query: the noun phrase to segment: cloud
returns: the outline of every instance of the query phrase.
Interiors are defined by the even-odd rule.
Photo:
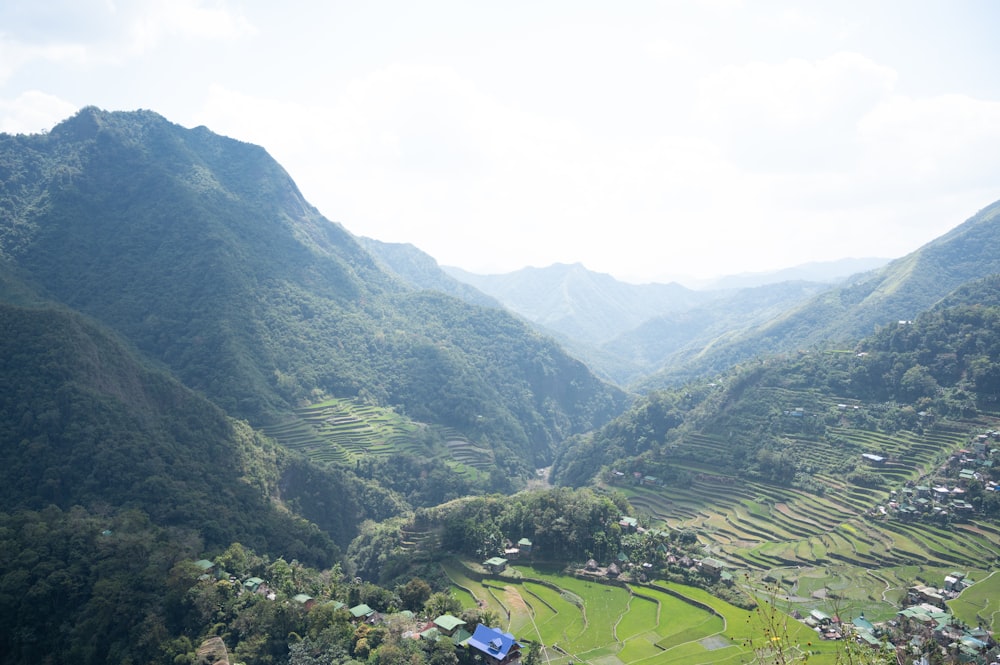
[[[0,34],[0,84],[4,83],[23,67],[31,63],[39,61],[62,64],[83,62],[87,58],[85,46],[74,44],[28,44],[7,38]]]
[[[130,51],[134,53],[143,53],[158,47],[166,38],[177,37],[203,40],[226,41],[255,35],[258,31],[245,15],[228,7],[225,2],[207,2],[203,0],[157,0],[143,4],[139,11],[124,13]]]
[[[0,4],[0,83],[9,79],[22,68],[37,62],[78,67],[103,64],[119,64],[128,59],[146,54],[172,38],[193,39],[207,41],[226,41],[254,35],[257,31],[244,14],[228,7],[225,2],[205,0],[55,0],[46,3],[35,0],[13,0]]]
[[[840,170],[852,167],[857,156],[857,127],[860,120],[892,93],[896,78],[896,72],[859,54],[839,53],[821,60],[790,59],[778,64],[756,62],[745,65],[726,67],[702,81],[698,104],[705,131],[719,139],[734,162],[751,171],[770,172],[790,172]]]
[[[980,100],[964,95],[950,94],[924,98],[897,96],[885,100],[859,122],[859,133],[865,149],[865,175],[879,178],[885,185],[900,188],[974,188],[996,184],[996,173],[1000,172],[1000,102]]]
[[[109,0],[48,0],[42,3],[35,0],[6,0],[0,7],[0,33],[9,39],[16,35],[17,41],[27,44],[82,43],[104,40],[114,33],[115,25],[112,19],[115,12],[115,4]]]
[[[58,122],[72,115],[78,109],[75,105],[57,97],[35,90],[22,93],[12,101],[0,100],[0,132],[11,134],[39,133],[48,130]]]

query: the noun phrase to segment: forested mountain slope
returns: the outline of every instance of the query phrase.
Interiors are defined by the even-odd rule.
[[[643,389],[680,383],[693,377],[721,370],[750,357],[807,348],[814,345],[851,343],[870,333],[877,327],[895,321],[912,319],[962,284],[1000,272],[1000,203],[996,201],[950,232],[879,270],[857,276],[851,282],[818,295],[807,303],[780,316],[733,340],[721,339],[675,357],[664,371],[643,383]]]
[[[261,424],[274,420],[294,406],[325,395],[352,396],[401,409],[417,418],[455,427],[482,441],[509,448],[527,466],[548,460],[552,446],[564,436],[601,423],[621,409],[624,394],[596,379],[583,365],[509,315],[418,293],[383,271],[350,234],[309,207],[287,174],[260,148],[212,134],[207,128],[184,129],[151,112],[111,113],[88,107],[44,135],[0,136],[0,254],[49,297],[104,322],[233,415]]]
[[[819,350],[755,359],[718,376],[689,383],[682,389],[654,391],[613,422],[564,449],[553,470],[554,477],[571,485],[586,481],[603,465],[626,467],[634,459],[655,460],[661,474],[670,475],[671,461],[682,454],[685,437],[701,432],[723,436],[729,441],[716,458],[701,460],[716,469],[743,475],[759,473],[789,483],[805,480],[797,474],[823,471],[805,449],[797,453],[791,432],[821,435],[828,430],[817,405],[869,404],[863,426],[888,431],[919,428],[943,419],[957,420],[994,412],[1000,389],[1000,313],[995,292],[998,278],[994,276],[966,284],[933,308],[911,321],[891,322],[849,349]],[[863,462],[853,458],[845,467],[825,470],[844,474]],[[835,421],[862,412],[853,410],[835,416]],[[780,454],[782,466],[764,452]]]
[[[56,307],[0,305],[0,407],[0,492],[5,511],[104,505],[110,510],[139,509],[160,526],[181,527],[196,534],[205,548],[221,548],[237,540],[264,551],[288,555],[317,564],[331,565],[357,532],[358,525],[364,518],[383,519],[404,509],[403,504],[375,486],[367,487],[342,473],[317,469],[292,457],[243,423],[227,418],[222,411],[163,372],[145,368],[121,342],[80,315]],[[296,502],[303,514],[324,528],[321,532],[280,506],[278,502]],[[328,505],[339,504],[335,514],[313,509],[318,497]]]

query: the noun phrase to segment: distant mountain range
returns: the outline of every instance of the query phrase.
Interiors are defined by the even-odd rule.
[[[834,284],[844,281],[853,275],[877,269],[889,263],[891,259],[870,257],[860,258],[851,257],[832,261],[812,262],[774,271],[741,273],[703,281],[698,288],[711,289],[737,289],[750,288],[788,281],[800,281],[821,282]]]
[[[689,348],[675,355],[661,371],[642,384],[644,389],[677,384],[706,372],[721,371],[745,359],[763,354],[781,353],[821,345],[850,345],[880,327],[902,320],[911,320],[962,285],[1000,272],[1000,201],[988,206],[950,232],[880,269],[859,275],[731,338],[714,340],[713,344]]]
[[[635,384],[669,366],[675,354],[704,347],[737,336],[767,322],[828,289],[859,270],[884,265],[885,259],[845,259],[841,261],[806,264],[782,271],[726,277],[716,281],[717,287],[695,290],[676,283],[637,285],[620,281],[607,274],[592,272],[580,264],[556,264],[543,268],[527,268],[505,274],[479,275],[449,266],[439,267],[434,259],[411,245],[390,245],[365,238],[365,245],[389,270],[415,288],[440,290],[471,302],[505,307],[534,324],[539,330],[558,339],[573,354],[585,360],[598,373],[622,385]]]
[[[849,344],[889,321],[912,318],[960,285],[1000,271],[997,204],[992,204],[947,234],[904,257],[887,263],[884,258],[856,259],[805,265],[774,273],[731,276],[714,282],[725,287],[694,291],[678,284],[631,285],[576,264],[524,269],[501,275],[478,275],[446,266],[441,271],[478,289],[555,337],[603,376],[641,392],[686,381],[706,373],[719,372],[747,358],[764,353],[778,353],[821,343]],[[410,282],[421,288],[435,288],[427,279]],[[812,280],[786,279],[809,276]]]
[[[543,268],[527,268],[501,275],[478,275],[452,267],[442,268],[446,273],[494,297],[505,306],[529,320],[578,342],[598,346],[635,327],[652,317],[670,312],[687,310],[719,297],[716,293],[694,291],[676,283],[635,285],[619,281],[607,274],[593,272],[577,264],[556,264]]]

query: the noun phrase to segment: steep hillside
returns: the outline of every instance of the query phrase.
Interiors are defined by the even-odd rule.
[[[410,244],[396,243],[389,243],[366,237],[357,237],[359,242],[378,262],[382,268],[415,289],[437,291],[453,296],[471,304],[487,307],[498,308],[502,307],[499,301],[464,282],[452,277],[442,269],[434,258]]]
[[[850,349],[833,349],[759,358],[719,375],[687,384],[683,388],[652,392],[615,421],[600,429],[593,438],[604,459],[564,452],[559,461],[590,468],[584,476],[574,473],[574,484],[615,459],[650,453],[694,431],[710,431],[732,437],[722,458],[712,461],[717,467],[752,474],[755,466],[748,464],[761,449],[783,449],[788,428],[811,423],[823,432],[822,421],[787,419],[796,399],[814,403],[880,403],[868,414],[879,413],[877,420],[864,420],[870,427],[891,430],[916,427],[930,421],[919,418],[960,420],[980,412],[993,413],[1000,385],[994,383],[1000,356],[997,305],[982,304],[975,296],[987,292],[998,283],[995,277],[968,284],[947,299],[950,306],[937,306],[910,321],[891,322]],[[559,463],[552,472],[559,478]]]
[[[538,324],[584,344],[597,346],[655,316],[674,311],[683,311],[719,297],[723,292],[697,292],[677,284],[651,284],[637,285],[620,282],[609,275],[590,271],[580,264],[557,264],[544,268],[527,268],[502,275],[477,275],[450,267],[443,268],[451,275],[494,297],[511,310]]]
[[[715,378],[649,394],[618,419],[589,436],[577,437],[558,456],[551,473],[556,482],[572,485],[594,483],[619,489],[654,523],[692,529],[718,555],[738,566],[764,570],[780,566],[849,564],[866,567],[910,564],[976,567],[993,563],[1000,540],[1000,492],[992,491],[1000,480],[1000,418],[1000,309],[995,303],[996,277],[963,287],[949,298],[950,306],[938,306],[909,321],[889,323],[851,349],[804,353],[756,360]]]
[[[736,338],[764,322],[769,321],[831,287],[822,283],[789,281],[740,290],[698,307],[685,311],[666,314],[652,318],[635,328],[602,345],[602,351],[622,360],[622,369],[630,365],[642,369],[629,375],[615,375],[625,385],[644,378],[671,361],[674,356],[691,349],[699,349]]]
[[[995,202],[950,232],[908,255],[892,262],[881,270],[856,276],[849,283],[818,295],[807,303],[783,314],[735,339],[718,340],[674,357],[664,371],[643,383],[643,389],[678,384],[697,376],[723,370],[742,360],[762,354],[776,353],[823,344],[851,343],[872,332],[875,328],[895,321],[912,319],[962,284],[1000,272],[1000,202]]]
[[[0,303],[0,380],[6,388],[0,392],[0,490],[5,511],[77,506],[139,509],[160,527],[182,527],[197,533],[207,548],[216,550],[238,540],[259,549],[327,565],[335,561],[339,547],[346,547],[364,518],[383,519],[405,508],[402,503],[374,487],[363,500],[360,484],[339,472],[319,470],[273,446],[245,424],[227,418],[216,406],[185,388],[165,373],[144,368],[127,348],[82,316],[53,307],[20,307]],[[294,502],[325,530],[321,531],[279,506],[279,502]],[[335,516],[312,508],[316,500],[341,506]]]
[[[443,298],[426,298],[385,273],[349,233],[308,206],[287,174],[261,148],[211,134],[206,128],[184,129],[151,112],[107,113],[89,107],[44,135],[0,136],[0,254],[50,297],[104,322],[232,414],[260,425],[280,418],[297,405],[331,395],[396,406],[415,417],[458,428],[512,452],[523,468],[548,460],[552,445],[564,436],[603,422],[619,410],[623,394],[605,385],[559,349],[511,317]],[[484,354],[499,333],[508,342]],[[505,380],[501,390],[494,381],[499,372]],[[554,389],[572,383],[574,390]]]

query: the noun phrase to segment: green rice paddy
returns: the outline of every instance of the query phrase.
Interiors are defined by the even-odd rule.
[[[474,604],[496,611],[502,626],[522,641],[543,646],[545,662],[558,664],[580,662],[608,665],[670,665],[684,663],[718,664],[749,662],[755,655],[746,642],[759,628],[749,613],[696,588],[670,584],[632,586],[606,584],[596,580],[517,565],[502,576],[483,576],[453,559],[442,564],[453,585],[453,593],[459,598],[473,598]],[[805,646],[816,634],[800,623],[786,617],[789,642],[816,652],[811,662],[833,663],[836,645],[830,643]]]
[[[334,398],[297,409],[287,420],[262,428],[266,434],[288,448],[301,453],[318,463],[349,465],[366,456],[384,457],[396,453],[403,453],[425,458],[439,458],[459,474],[474,474],[489,470],[494,462],[491,451],[475,445],[454,429],[413,422],[390,409],[366,404],[358,400]]]

